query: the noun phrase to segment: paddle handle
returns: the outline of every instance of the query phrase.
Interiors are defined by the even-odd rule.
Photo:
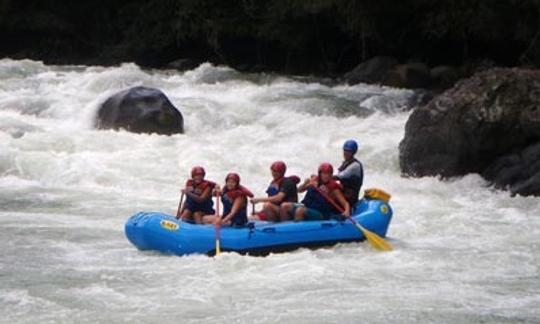
[[[184,193],[182,191],[181,196],[178,207],[177,214],[177,218],[180,218],[180,215],[182,211],[181,209],[182,207],[184,197]]]

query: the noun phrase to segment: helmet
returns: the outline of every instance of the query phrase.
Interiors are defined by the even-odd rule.
[[[333,168],[331,164],[327,163],[321,163],[318,169],[318,173],[328,173],[332,175],[333,173]]]
[[[286,164],[282,161],[277,161],[273,162],[270,168],[273,171],[279,172],[280,174],[284,175],[286,171]]]
[[[205,174],[205,171],[203,167],[199,166],[196,166],[192,168],[191,172],[191,176],[194,177],[196,175],[202,175],[204,178]]]
[[[234,180],[238,185],[240,182],[240,176],[236,173],[231,173],[227,174],[227,175],[225,179],[226,182],[230,179]]]
[[[347,151],[351,151],[354,153],[356,153],[358,149],[358,145],[356,141],[351,139],[345,142],[343,146],[343,150]]]

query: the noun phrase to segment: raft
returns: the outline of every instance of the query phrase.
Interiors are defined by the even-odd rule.
[[[306,221],[296,222],[292,221],[276,223],[261,221],[250,222],[242,227],[234,227],[222,226],[220,231],[221,239],[221,251],[232,251],[243,254],[256,255],[290,251],[302,247],[313,248],[332,245],[342,242],[353,242],[362,241],[366,238],[351,221],[337,218],[321,221]],[[152,250],[174,255],[204,254],[215,255],[215,225],[199,225],[181,221],[170,215],[159,212],[140,212],[130,217],[125,224],[125,233],[129,241],[140,250]],[[365,228],[385,238],[393,213],[391,206],[384,200],[363,198],[354,206],[352,217]]]

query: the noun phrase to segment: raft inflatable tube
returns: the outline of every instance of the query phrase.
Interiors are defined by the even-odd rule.
[[[306,221],[296,222],[292,221],[277,223],[259,221],[247,223],[244,227],[235,227],[221,226],[221,251],[234,251],[242,254],[259,255],[265,255],[272,253],[289,251],[302,247],[312,248],[332,245],[342,242],[353,242],[366,240],[363,234],[350,220],[339,220],[332,219],[321,221]],[[215,255],[215,225],[198,225],[177,220],[173,216],[157,212],[140,212],[130,217],[125,225],[125,233],[129,241],[140,250],[153,250],[168,254],[182,255],[195,254]],[[393,214],[390,204],[382,200],[373,200],[364,198],[358,202],[354,209],[353,218],[364,227],[384,238]]]

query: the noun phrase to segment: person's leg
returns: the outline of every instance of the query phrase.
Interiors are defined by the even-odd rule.
[[[280,221],[286,221],[290,220],[294,218],[294,204],[289,202],[285,202],[280,205],[279,212]]]
[[[267,217],[267,221],[274,222],[279,221],[279,206],[269,202],[268,202],[263,205],[263,211]]]
[[[205,224],[213,224],[215,220],[216,216],[214,215],[206,215],[202,217],[202,223]]]
[[[204,215],[204,213],[199,211],[194,213],[193,214],[193,218],[195,223],[198,224],[202,224],[202,219]]]
[[[319,221],[324,219],[324,215],[322,213],[315,209],[307,208],[305,212],[304,213],[304,219],[307,221]]]
[[[183,221],[190,222],[191,220],[192,214],[190,210],[186,208],[182,213],[181,216],[181,220]]]
[[[299,206],[301,207],[296,208],[296,210],[294,214],[294,220],[296,221],[300,221],[304,220],[305,214],[305,212],[307,208],[303,206]]]

